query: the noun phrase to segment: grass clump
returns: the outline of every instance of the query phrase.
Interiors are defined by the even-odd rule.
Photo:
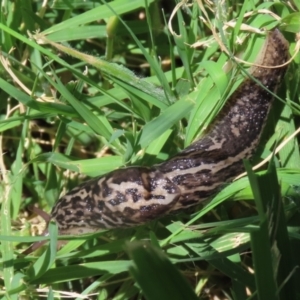
[[[223,67],[236,53],[241,53],[245,60],[254,61],[264,40],[261,30],[279,27],[290,42],[290,53],[296,53],[298,48],[293,35],[299,31],[299,8],[295,2],[293,8],[284,2],[240,1],[214,2],[181,2],[148,0],[82,1],[61,2],[22,1],[18,8],[11,2],[4,2],[1,13],[1,102],[0,106],[1,232],[1,298],[6,299],[39,299],[46,296],[50,299],[167,299],[211,299],[217,296],[224,299],[299,299],[299,288],[296,283],[299,278],[299,197],[300,165],[298,141],[296,136],[278,152],[267,169],[255,175],[247,164],[248,175],[224,187],[207,206],[182,212],[135,228],[108,230],[86,236],[66,237],[69,242],[60,249],[56,249],[58,235],[56,225],[49,223],[50,237],[33,237],[42,233],[45,224],[30,210],[30,206],[35,205],[49,212],[59,196],[77,185],[89,176],[98,176],[120,167],[131,165],[149,166],[166,160],[188,145],[208,127],[230,95],[242,81],[243,77],[234,64],[230,72],[225,72]],[[287,75],[276,100],[259,149],[253,163],[269,156],[277,146],[297,130],[299,109],[299,55],[295,54]],[[31,242],[49,240],[45,246],[27,257],[20,254]]]

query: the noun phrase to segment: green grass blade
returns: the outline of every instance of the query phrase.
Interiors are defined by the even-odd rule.
[[[257,291],[259,299],[266,299],[267,296],[273,299],[296,299],[296,294],[295,277],[290,278],[287,282],[284,282],[292,273],[295,266],[291,253],[290,243],[287,230],[287,226],[281,200],[279,184],[273,162],[271,162],[268,171],[260,175],[255,175],[251,170],[249,165],[245,163],[258,212],[260,220],[259,230],[251,232],[251,243],[253,254]],[[279,292],[279,286],[283,284],[283,286]]]
[[[80,160],[75,160],[74,158],[58,153],[51,152],[49,153],[44,153],[34,158],[31,163],[41,162],[39,163],[46,162],[51,163],[62,168],[70,170],[76,172],[85,174],[89,176],[98,176],[104,174],[117,168],[124,165],[123,158],[120,156],[112,156],[92,159]]]
[[[152,141],[161,136],[161,132],[165,132],[166,130],[170,128],[178,121],[183,117],[193,108],[194,104],[192,100],[188,97],[185,98],[178,101],[165,110],[162,114],[155,119],[145,125],[141,134],[140,140],[139,142],[142,148],[147,147]]]
[[[128,247],[128,251],[134,263],[134,265],[129,268],[131,274],[141,287],[145,296],[149,300],[161,300],[170,299],[175,300],[190,299],[188,300],[198,299],[196,295],[183,277],[162,252],[148,245],[146,246],[139,244],[135,245],[131,243]]]
[[[28,270],[27,273],[28,279],[29,277],[31,282],[32,281],[36,280],[40,277],[48,270],[51,268],[55,260],[56,254],[57,241],[58,231],[56,224],[52,223],[50,223],[48,227],[50,239],[50,243],[47,249],[36,261]]]
[[[103,262],[93,262],[89,263],[75,264],[70,266],[60,267],[53,269],[48,270],[44,275],[37,279],[32,282],[37,284],[56,283],[71,281],[77,279],[82,279],[103,274],[117,274],[121,273],[126,272],[131,265],[133,265],[131,261],[124,260],[112,261],[107,260]]]
[[[115,15],[115,13],[105,4],[97,7],[70,19],[62,22],[49,28],[42,33],[49,34],[54,32],[67,30],[70,28],[79,26],[90,23],[97,20],[101,19],[105,19]],[[119,15],[121,15],[127,12],[131,12],[131,11],[145,6],[144,0],[132,0],[129,2],[126,0],[117,0],[110,3],[111,8]],[[148,0],[149,5],[155,0]]]

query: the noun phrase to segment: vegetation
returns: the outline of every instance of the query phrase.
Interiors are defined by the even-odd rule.
[[[300,31],[300,7],[298,1],[196,1],[116,0],[112,1],[96,0],[19,1],[2,1],[1,11],[0,126],[1,263],[0,294],[3,299],[149,299],[228,299],[300,299],[299,277],[300,223],[299,209],[300,193],[300,153],[296,134],[286,143],[287,138],[296,132],[299,112],[300,58],[295,34]],[[213,120],[229,96],[245,78],[240,69],[248,70],[248,65],[241,64],[233,57],[238,56],[253,63],[265,38],[264,31],[278,26],[289,41],[292,61],[275,103],[256,157],[251,161],[252,165],[272,155],[277,147],[284,146],[255,175],[248,161],[244,163],[249,174],[227,185],[209,203],[135,228],[108,230],[89,235],[64,237],[70,241],[58,251],[56,246],[58,237],[56,224],[49,223],[49,237],[40,236],[47,224],[29,208],[35,206],[49,212],[59,197],[87,178],[101,175],[120,167],[131,165],[149,166],[167,159],[194,141]],[[43,247],[28,255],[21,254],[32,242],[47,240]]]

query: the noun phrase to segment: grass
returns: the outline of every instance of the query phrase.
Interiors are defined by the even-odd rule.
[[[264,135],[253,164],[267,157],[296,130],[299,123],[299,56],[294,36],[300,29],[299,6],[295,0],[293,8],[284,2],[242,1],[217,2],[213,4],[197,1],[184,5],[172,16],[176,3],[151,0],[80,1],[58,1],[46,3],[28,0],[19,2],[17,9],[14,3],[3,1],[1,13],[0,144],[1,194],[1,261],[0,296],[4,299],[103,299],[211,299],[217,296],[223,299],[299,299],[299,209],[300,156],[297,136],[278,152],[270,164],[254,174],[246,162],[247,176],[226,185],[208,204],[134,228],[102,231],[91,235],[65,237],[69,242],[58,251],[56,247],[58,236],[56,225],[49,223],[50,237],[32,236],[41,234],[45,225],[29,208],[34,205],[48,212],[60,196],[89,177],[99,176],[117,168],[132,165],[152,165],[168,159],[196,139],[215,117],[228,97],[242,81],[243,77],[233,62],[231,71],[224,71],[223,67],[233,54],[241,53],[244,60],[254,61],[265,37],[253,31],[279,27],[289,41],[291,54],[295,54],[272,110]],[[46,239],[50,241],[34,253],[26,256],[20,253],[32,243]],[[189,47],[197,42],[198,47]]]

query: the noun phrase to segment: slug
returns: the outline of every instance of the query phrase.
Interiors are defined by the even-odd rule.
[[[136,226],[178,210],[181,210],[204,201],[208,199],[217,192],[224,183],[231,180],[243,171],[243,164],[242,160],[251,158],[257,146],[274,97],[268,91],[275,93],[286,71],[286,67],[276,67],[287,62],[289,45],[279,30],[275,29],[267,34],[266,41],[256,62],[251,68],[250,73],[261,85],[251,79],[247,78],[228,100],[216,119],[206,132],[204,136],[170,159],[162,163],[149,167],[142,167],[134,166],[115,170],[103,176],[89,180],[75,188],[58,200],[51,212],[51,219],[57,223],[60,235],[79,234],[97,231],[101,229]]]

